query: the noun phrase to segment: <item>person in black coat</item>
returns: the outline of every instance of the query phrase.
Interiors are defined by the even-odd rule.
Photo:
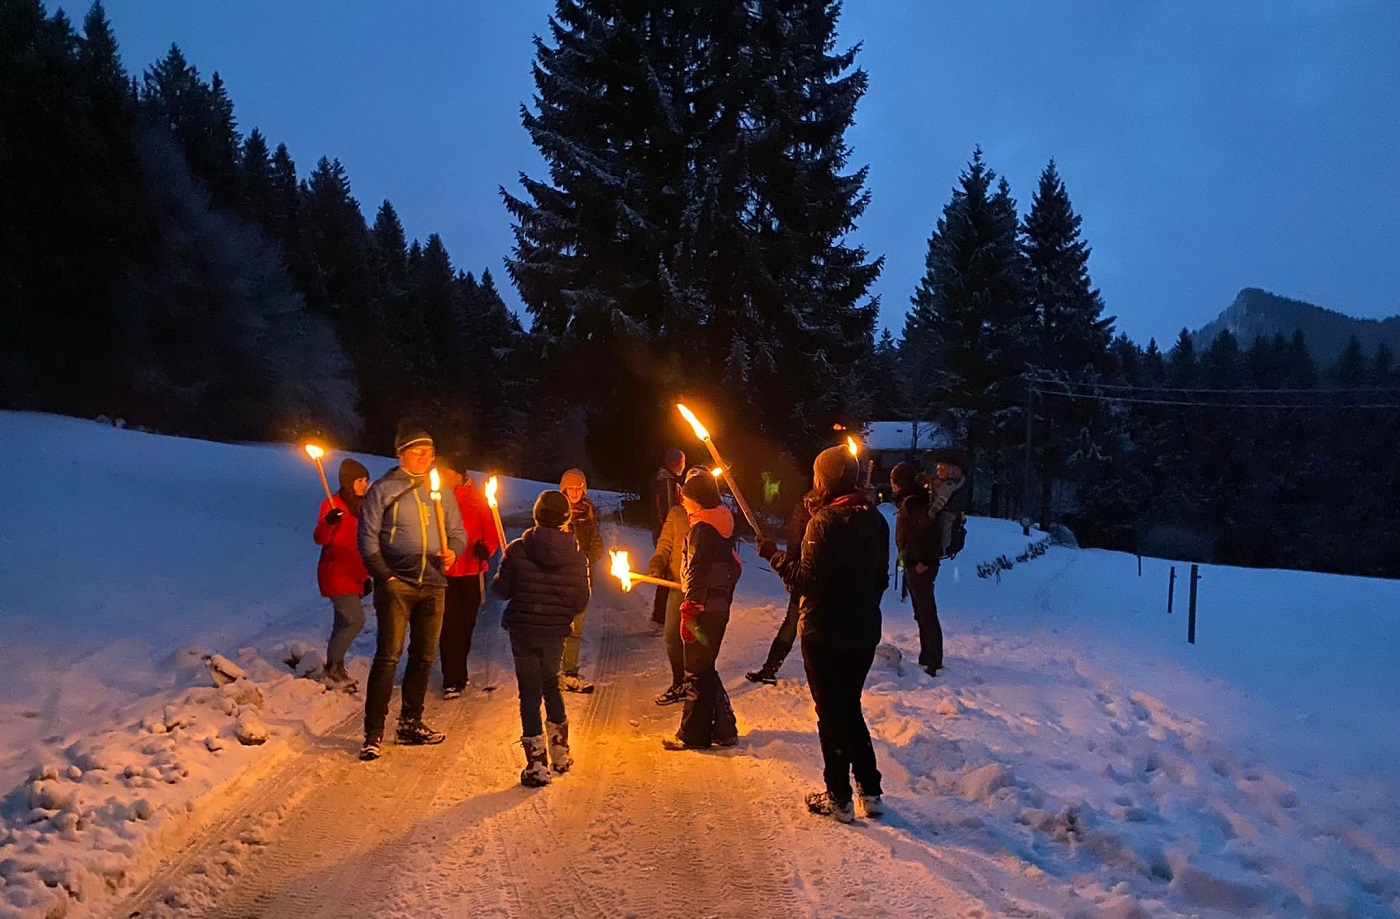
[[[675,736],[662,739],[667,750],[704,749],[712,745],[733,746],[738,742],[737,725],[727,692],[715,666],[729,619],[733,595],[741,570],[736,544],[733,514],[721,504],[717,482],[707,469],[697,468],[690,471],[682,488],[682,502],[692,524],[685,538],[681,577],[683,599],[680,605],[679,633],[682,641],[685,679],[685,702],[680,725]]]
[[[865,816],[873,817],[883,813],[881,775],[861,707],[861,694],[881,636],[880,599],[889,582],[889,526],[866,492],[857,488],[860,466],[845,447],[832,447],[819,454],[814,463],[814,483],[819,505],[806,529],[800,559],[787,556],[769,539],[760,539],[758,550],[795,594],[801,595],[799,631],[808,683],[818,715],[818,733],[824,761],[825,790],[805,796],[810,811],[848,823],[856,816],[850,780],[853,774]]]
[[[591,593],[589,562],[572,534],[564,529],[570,521],[570,502],[562,492],[550,490],[541,493],[533,508],[535,525],[507,546],[492,585],[494,594],[507,602],[502,615],[502,627],[509,632],[518,685],[523,743],[528,763],[521,775],[522,785],[537,786],[550,782],[550,763],[554,771],[562,774],[573,764],[568,745],[568,722],[559,680],[564,642],[578,613],[586,607]],[[541,725],[541,701],[546,712],[547,724]]]
[[[919,666],[934,677],[943,666],[943,635],[936,605],[934,586],[939,571],[942,552],[940,529],[935,520],[936,511],[932,508],[928,491],[918,483],[915,466],[902,461],[891,470],[890,481],[898,508],[895,529],[895,545],[904,570],[905,588],[911,600],[920,640]]]

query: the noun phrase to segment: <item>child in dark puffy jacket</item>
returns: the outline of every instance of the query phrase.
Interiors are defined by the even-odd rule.
[[[551,490],[540,493],[533,507],[534,525],[506,547],[491,590],[507,603],[502,615],[502,625],[509,633],[518,686],[526,767],[521,774],[521,783],[535,788],[549,783],[552,771],[563,774],[571,765],[567,717],[560,685],[560,672],[565,638],[569,636],[574,618],[587,606],[591,591],[588,561],[571,532],[565,530],[571,519],[570,501],[562,492]],[[543,702],[546,720],[542,725],[540,708]]]

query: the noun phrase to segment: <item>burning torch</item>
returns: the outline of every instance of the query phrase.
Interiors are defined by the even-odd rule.
[[[608,550],[611,560],[610,573],[619,579],[624,592],[632,590],[633,582],[641,582],[650,583],[678,590],[682,587],[681,583],[636,573],[630,570],[629,553],[625,550]]]
[[[485,493],[497,531],[501,548],[503,554],[507,542],[497,501],[498,483],[496,475],[490,475],[485,484]]]
[[[728,485],[745,518],[749,523],[758,539],[765,538],[756,518],[735,482],[709,433],[692,412],[683,404],[677,403],[678,410],[691,426],[696,436],[704,442]]]
[[[871,458],[865,465],[863,481],[860,483],[862,488],[869,488],[873,475],[874,458]],[[852,457],[858,460],[859,454],[859,446],[856,440],[852,436],[848,435],[847,440],[847,447]]]
[[[440,478],[437,469],[433,468],[429,472],[430,496],[434,505],[441,550],[445,551],[448,547],[442,504],[442,497],[440,489]]]
[[[322,459],[325,454],[324,449],[314,444],[306,444],[304,448],[306,453],[315,463],[319,476],[324,488],[328,502],[332,502],[332,493],[329,487],[322,463]]]

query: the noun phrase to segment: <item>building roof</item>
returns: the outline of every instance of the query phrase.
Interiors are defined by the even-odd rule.
[[[927,421],[880,421],[866,423],[863,441],[867,450],[892,452],[928,450],[948,446],[953,442],[949,432],[938,423]]]

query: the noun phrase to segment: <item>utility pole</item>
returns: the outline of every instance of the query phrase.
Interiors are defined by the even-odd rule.
[[[1021,523],[1023,530],[1023,535],[1029,536],[1030,524],[1030,501],[1032,446],[1033,416],[1033,399],[1034,391],[1029,380],[1026,380],[1026,400],[1025,413],[1026,417],[1025,440],[1025,447],[1023,465],[1023,482],[1021,504]]]

